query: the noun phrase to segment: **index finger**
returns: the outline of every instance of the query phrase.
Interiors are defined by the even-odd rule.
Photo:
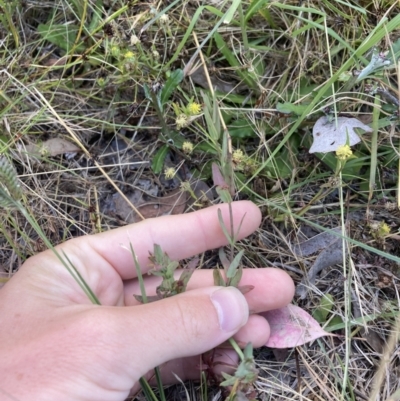
[[[150,265],[149,260],[149,252],[153,252],[154,244],[159,244],[172,260],[180,260],[227,244],[227,240],[222,230],[218,217],[218,209],[220,209],[225,226],[230,229],[230,216],[228,204],[221,204],[183,215],[165,216],[153,219],[149,219],[138,223],[93,236],[88,237],[89,246],[111,265],[124,280],[134,278],[136,274],[131,253],[129,251],[131,244],[135,252],[143,272],[148,271]],[[257,206],[249,201],[232,202],[232,213],[234,233],[241,227],[236,239],[241,239],[249,235],[257,229],[261,221],[261,214]]]

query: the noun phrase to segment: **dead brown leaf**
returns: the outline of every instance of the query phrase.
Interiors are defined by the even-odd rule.
[[[30,144],[26,146],[26,150],[29,155],[38,157],[39,156],[56,156],[61,154],[68,153],[79,152],[81,149],[75,144],[61,137],[50,139],[41,143],[34,144]]]
[[[137,202],[133,202],[141,214],[147,219],[167,215],[172,215],[184,213],[187,203],[187,194],[183,192],[178,188],[161,197],[154,197],[148,196],[149,200],[143,202],[143,198]],[[125,200],[121,197],[116,197],[115,202],[115,214],[125,221],[130,224],[141,221],[141,218],[136,214]],[[131,195],[127,197],[131,200]]]

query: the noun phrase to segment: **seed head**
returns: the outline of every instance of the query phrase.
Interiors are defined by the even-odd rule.
[[[191,154],[193,150],[193,143],[192,143],[189,141],[185,141],[182,146],[182,148],[183,152],[187,154]]]
[[[349,145],[346,144],[339,147],[336,151],[336,155],[338,159],[344,161],[348,159],[352,156],[353,153]]]
[[[175,176],[176,172],[176,170],[172,167],[168,167],[170,168],[166,168],[164,172],[166,179],[171,179]]]
[[[195,102],[191,102],[187,105],[186,109],[189,115],[191,116],[198,115],[201,111],[201,105]]]

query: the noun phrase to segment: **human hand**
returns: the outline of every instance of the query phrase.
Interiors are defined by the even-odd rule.
[[[217,217],[217,208],[221,209],[225,224],[229,227],[229,212],[227,203],[184,215],[169,216],[153,219],[97,235],[73,239],[57,247],[58,252],[65,253],[99,299],[102,306],[92,304],[51,250],[29,258],[16,274],[0,291],[0,400],[81,401],[123,401],[132,389],[138,390],[138,378],[151,375],[152,368],[160,365],[164,383],[174,379],[174,373],[183,380],[199,378],[199,355],[218,346],[232,336],[241,344],[252,342],[255,347],[265,344],[269,335],[268,322],[256,313],[283,307],[289,303],[294,293],[293,283],[287,274],[277,269],[245,269],[240,285],[254,285],[253,290],[243,295],[235,288],[222,288],[213,286],[212,270],[195,270],[185,293],[142,306],[134,299],[133,294],[140,294],[135,268],[129,248],[131,242],[145,277],[146,294],[154,296],[160,277],[145,275],[151,267],[148,257],[156,242],[175,261],[227,244]],[[238,239],[244,238],[258,228],[261,217],[258,208],[249,201],[232,203],[235,232],[245,214]],[[220,352],[221,360],[232,354]]]

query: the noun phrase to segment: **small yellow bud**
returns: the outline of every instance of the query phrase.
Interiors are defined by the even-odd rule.
[[[114,45],[112,46],[111,47],[111,52],[112,56],[118,59],[120,56],[121,51],[119,47],[120,46]]]
[[[339,147],[336,151],[336,155],[338,159],[344,161],[351,157],[353,153],[349,145],[346,144]]]
[[[182,145],[182,149],[184,153],[189,154],[191,154],[193,150],[193,143],[189,142],[190,141],[185,141]]]
[[[96,81],[98,86],[102,88],[104,88],[106,84],[106,82],[105,78],[101,77],[99,77]]]
[[[164,172],[166,179],[171,179],[175,176],[176,172],[176,170],[172,167],[168,167],[170,168],[166,168]]]
[[[199,114],[201,111],[201,105],[195,102],[191,102],[187,105],[186,109],[189,115],[192,116]]]
[[[127,51],[126,53],[125,51],[124,58],[130,60],[135,58],[135,54],[131,51]]]
[[[389,235],[391,230],[388,224],[385,222],[380,221],[372,220],[369,224],[372,236],[377,239],[382,239],[388,235],[388,233]]]
[[[234,163],[239,164],[243,162],[245,157],[245,156],[242,150],[241,149],[236,149],[233,153],[232,155],[232,159]]]
[[[190,191],[191,189],[191,187],[190,182],[186,181],[182,181],[184,182],[181,182],[180,187],[181,191]]]
[[[176,122],[177,129],[181,129],[187,126],[188,124],[188,119],[186,115],[184,114],[180,114],[176,119],[175,124]]]

